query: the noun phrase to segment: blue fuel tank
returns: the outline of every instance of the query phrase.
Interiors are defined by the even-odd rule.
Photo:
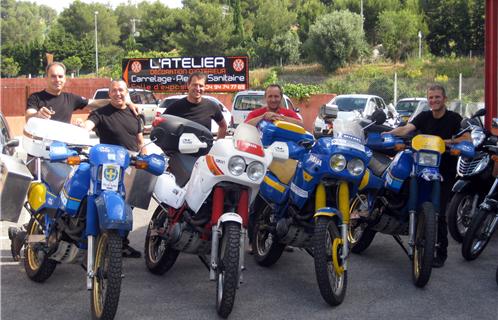
[[[83,198],[87,195],[90,185],[90,164],[86,163],[81,163],[72,176],[68,177],[60,194],[61,202],[61,209],[68,213],[70,215],[75,215],[77,212]]]

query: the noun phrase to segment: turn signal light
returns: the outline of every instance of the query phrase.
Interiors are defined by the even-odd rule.
[[[405,144],[395,144],[394,149],[396,151],[400,151],[405,150],[406,146]]]
[[[498,162],[498,155],[492,155],[491,158],[494,162]]]
[[[144,169],[144,170],[148,168],[148,163],[145,161],[141,160],[137,160],[136,162],[135,160],[135,167],[139,169]]]
[[[66,164],[73,165],[79,165],[81,162],[81,160],[79,156],[69,156],[66,161],[68,163]]]

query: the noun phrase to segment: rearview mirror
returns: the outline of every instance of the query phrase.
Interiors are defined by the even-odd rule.
[[[386,115],[382,110],[378,109],[372,114],[371,119],[378,125],[379,125],[383,124],[386,120],[387,119]]]
[[[472,116],[474,117],[478,117],[485,116],[486,114],[486,109],[484,108],[480,109]]]
[[[328,119],[337,118],[338,110],[338,106],[336,105],[323,105],[320,109],[320,114],[323,119]]]

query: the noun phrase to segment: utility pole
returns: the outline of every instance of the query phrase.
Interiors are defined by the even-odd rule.
[[[95,11],[95,52],[96,70],[96,77],[98,77],[98,41],[98,36],[97,19],[98,11]]]
[[[418,56],[420,60],[421,57],[422,48],[421,41],[422,37],[422,33],[419,29],[418,35],[419,43],[419,47]]]

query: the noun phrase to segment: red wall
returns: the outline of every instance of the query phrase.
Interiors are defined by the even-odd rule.
[[[12,132],[16,136],[21,135],[24,124],[24,114],[27,103],[27,98],[31,93],[42,90],[46,85],[46,78],[40,78],[29,79],[23,78],[15,78],[3,79],[0,79],[1,86],[0,97],[0,110],[6,117]],[[299,100],[293,99],[294,105],[298,107],[305,123],[305,127],[308,131],[312,131],[314,120],[319,111],[319,107],[332,99],[336,94],[319,94],[303,100]],[[67,79],[65,87],[65,91],[74,93],[88,98],[92,98],[96,89],[108,86],[110,78],[86,79],[76,78],[78,79]],[[209,94],[218,98],[230,111],[232,107],[232,99],[234,94],[229,93],[227,94]],[[86,118],[87,111],[77,111],[73,118]],[[156,94],[157,99],[161,99],[172,94]]]

